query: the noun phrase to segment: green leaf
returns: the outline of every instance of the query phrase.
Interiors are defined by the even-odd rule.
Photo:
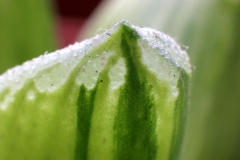
[[[240,23],[239,19],[240,15],[240,1],[236,0],[194,0],[190,1],[180,0],[152,0],[141,2],[137,0],[127,1],[129,0],[121,0],[117,1],[105,1],[97,11],[95,12],[82,32],[84,37],[91,35],[100,27],[105,28],[121,19],[126,19],[133,23],[143,26],[147,25],[158,29],[176,38],[183,44],[189,46],[188,52],[191,60],[196,69],[193,73],[192,82],[192,88],[188,122],[181,159],[184,160],[210,160],[215,159],[219,160],[240,159],[239,145],[240,143],[240,116],[237,115],[240,113],[240,100],[239,96],[240,90],[240,71],[240,49],[239,45],[240,39]]]
[[[188,80],[191,72],[187,55],[171,37],[153,29],[136,27],[123,20],[112,28],[102,34],[50,54],[44,55],[25,63],[21,66],[11,69],[0,77],[0,159],[56,159],[163,159],[172,159],[178,156],[181,142],[188,96]]]
[[[55,47],[55,39],[53,29],[53,19],[48,0],[23,0],[19,1],[13,0],[0,0],[0,52],[0,75],[9,68],[22,64],[25,60],[31,59],[38,56],[46,51],[52,51]]]

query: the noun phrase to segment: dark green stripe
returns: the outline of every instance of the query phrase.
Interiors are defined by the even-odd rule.
[[[151,87],[147,85],[146,81],[142,81],[144,76],[145,75],[139,75],[139,71],[137,67],[143,67],[139,57],[141,55],[137,44],[137,40],[138,36],[136,32],[127,26],[123,25],[122,38],[121,43],[122,55],[125,60],[127,71],[125,77],[126,83],[122,86],[118,104],[117,113],[115,118],[114,131],[114,140],[115,144],[114,153],[114,159],[124,160],[145,159],[155,159],[156,155],[156,148],[157,150],[156,141],[155,128],[156,122],[155,107],[153,104],[153,97],[150,97]]]
[[[97,89],[97,84],[92,90],[88,90],[84,85],[81,85],[77,105],[78,106],[77,113],[77,131],[76,142],[75,155],[75,159],[79,159],[83,160],[87,159],[88,147],[89,135],[91,123],[91,120],[93,111],[95,94]]]

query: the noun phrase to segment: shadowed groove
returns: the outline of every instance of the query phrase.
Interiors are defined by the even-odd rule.
[[[181,71],[181,75],[178,81],[177,85],[179,92],[179,94],[175,104],[174,115],[174,128],[172,136],[171,153],[169,159],[170,160],[177,160],[180,153],[181,146],[183,138],[184,128],[186,118],[186,114],[187,108],[186,108],[188,100],[188,86],[186,82],[188,82],[188,78],[190,78],[186,76],[187,74],[183,71]]]

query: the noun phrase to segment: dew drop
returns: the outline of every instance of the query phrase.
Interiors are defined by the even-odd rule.
[[[44,54],[45,55],[49,54],[48,50],[47,52],[46,50]]]
[[[96,32],[95,34],[100,34],[106,31],[107,31],[107,29],[99,28]]]
[[[188,50],[189,47],[184,45],[181,45],[181,49],[185,51]]]
[[[29,90],[31,91],[28,91],[27,95],[27,99],[31,100],[35,99],[35,94],[33,90]]]

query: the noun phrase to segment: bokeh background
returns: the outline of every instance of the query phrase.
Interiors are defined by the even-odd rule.
[[[83,26],[93,11],[99,5],[102,0],[33,0],[35,1],[27,0],[22,0],[18,2],[13,0],[0,0],[0,75],[8,69],[21,64],[24,62],[47,52],[51,52],[57,49],[65,47],[75,42]]]
[[[45,53],[64,47],[72,43],[94,36],[99,28],[108,29],[118,22],[124,19],[135,25],[143,27],[152,27],[164,32],[177,40],[188,53],[191,61],[193,72],[191,83],[188,113],[184,137],[180,153],[177,159],[184,160],[236,160],[240,159],[240,59],[240,0],[124,0],[70,0],[66,1],[62,0],[23,0],[19,1],[13,0],[0,0],[0,73],[16,65]]]
[[[69,1],[63,0],[54,0],[53,4],[55,8],[55,15],[57,19],[56,23],[58,38],[58,43],[61,48],[69,45],[75,42],[77,38],[77,36],[81,34],[82,28],[87,20],[91,15],[92,13],[103,0],[67,0]]]

